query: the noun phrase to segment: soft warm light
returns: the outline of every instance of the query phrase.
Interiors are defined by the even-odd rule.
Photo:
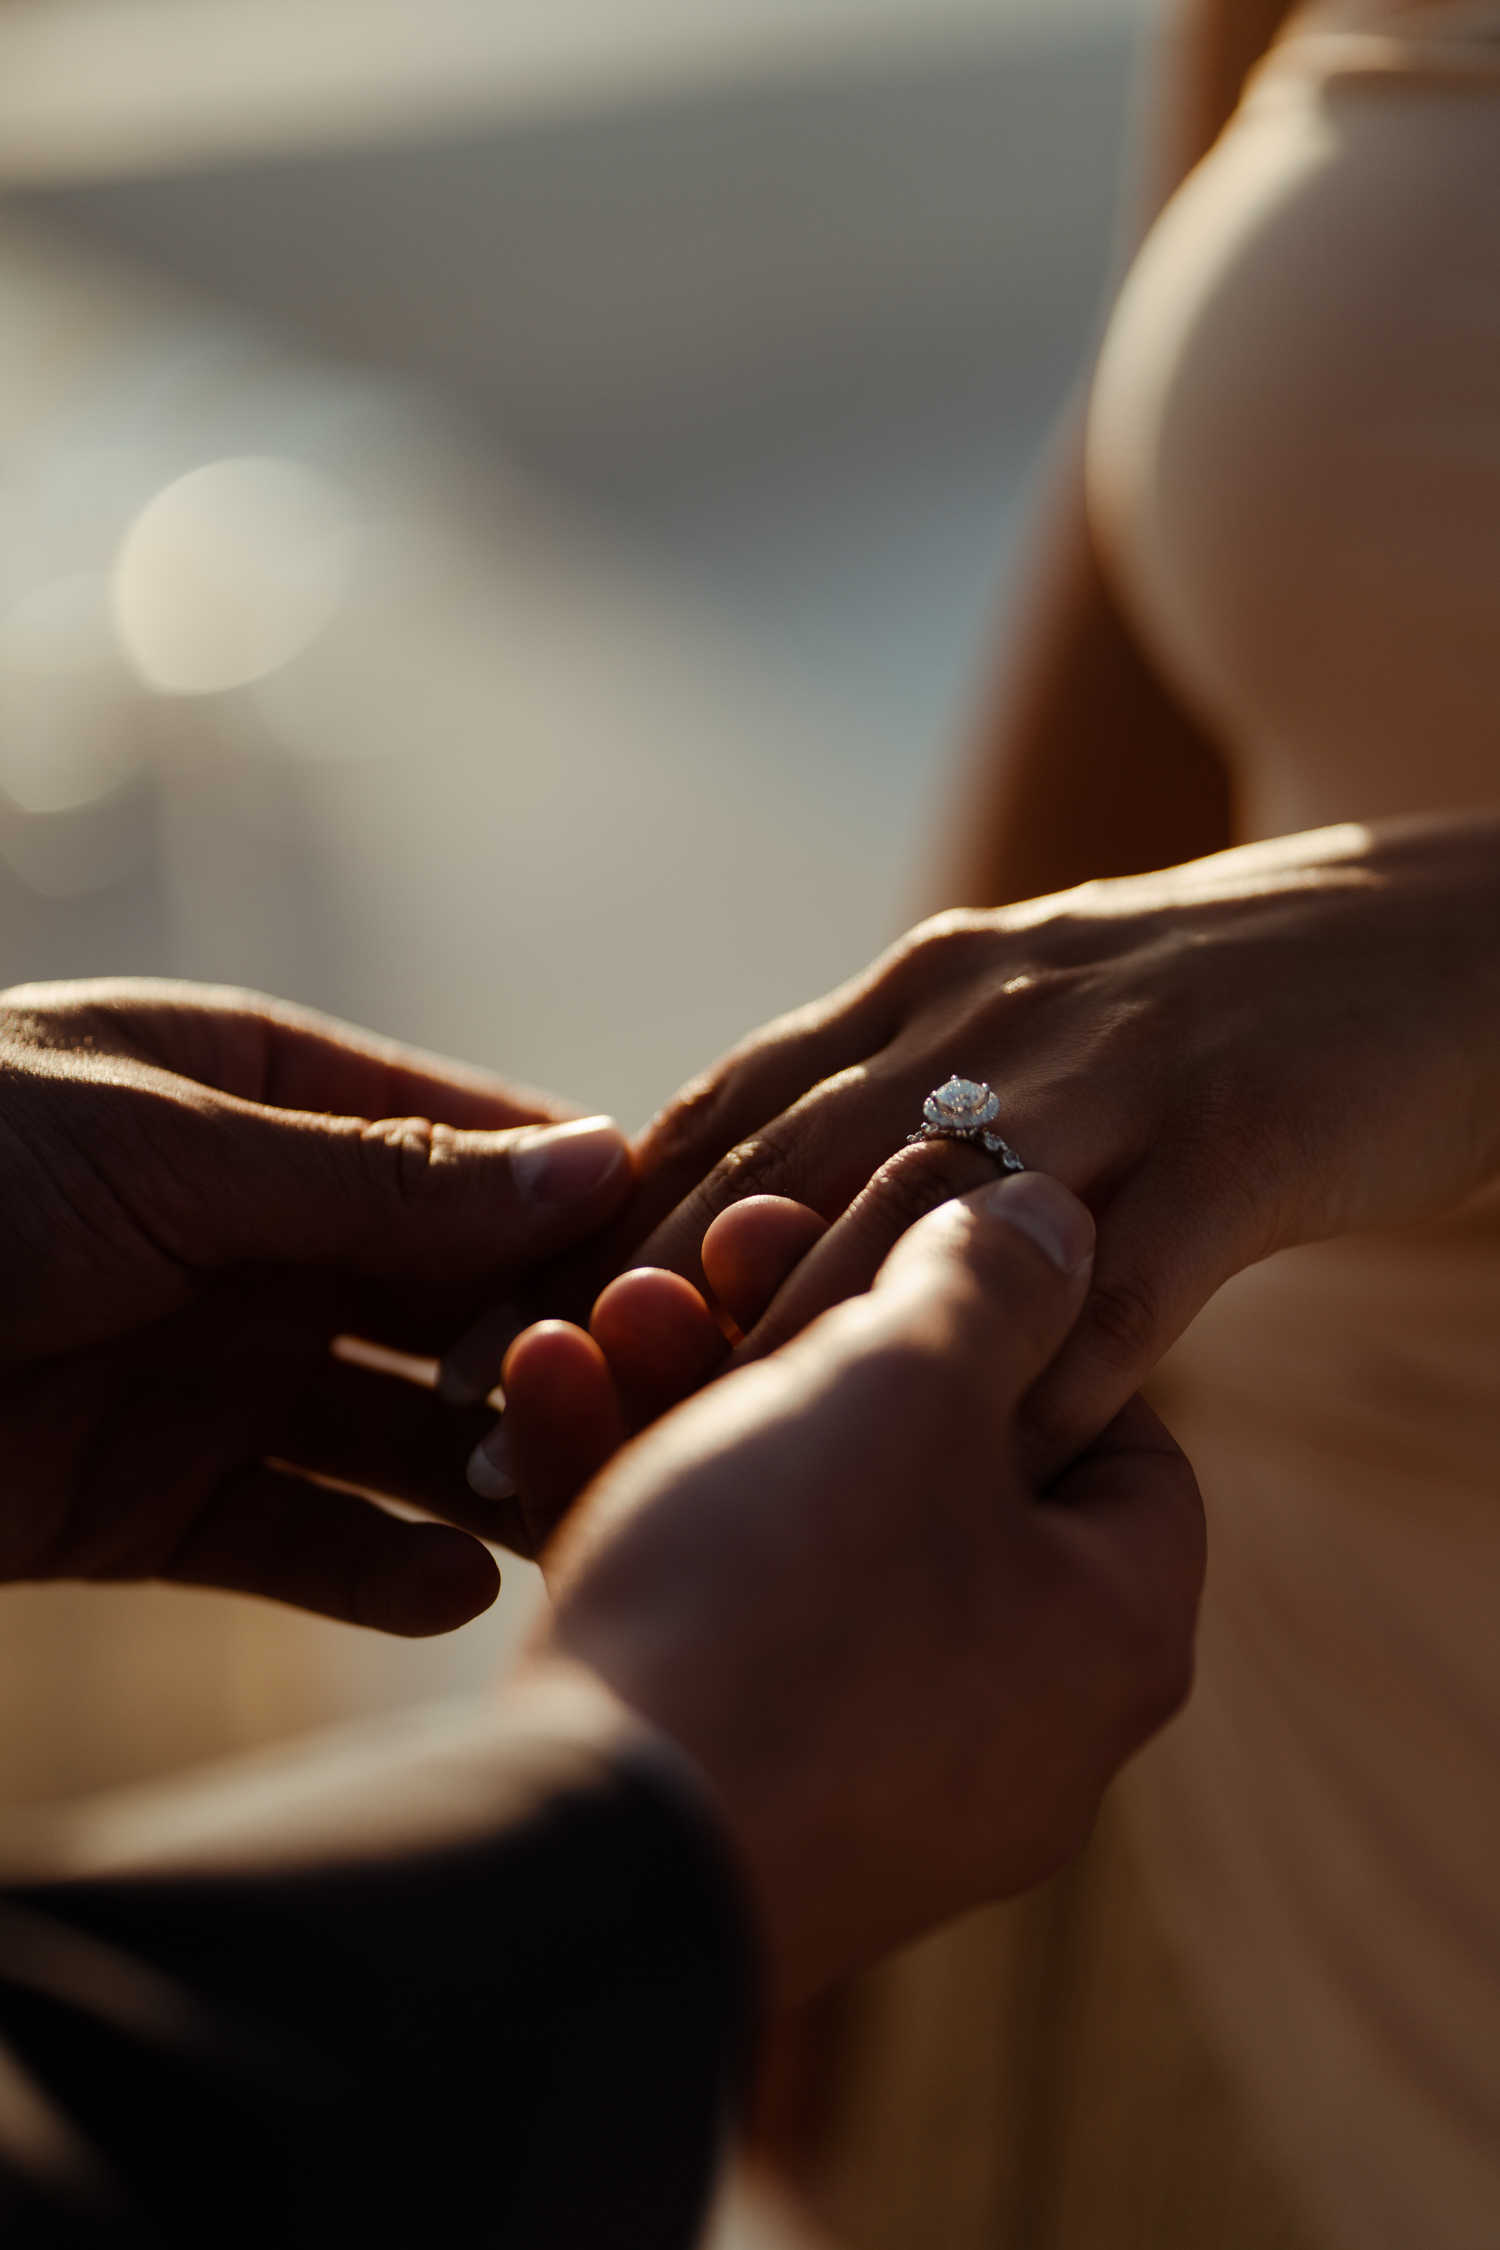
[[[77,573],[48,581],[29,590],[0,617],[0,668],[8,673],[39,674],[94,672],[111,668],[118,662],[110,622],[107,581],[98,573]]]
[[[122,674],[109,607],[109,580],[101,573],[76,573],[35,585],[0,615],[0,789],[19,808],[34,815],[70,812],[108,795],[133,774],[139,763],[138,693]]]
[[[217,461],[181,477],[158,493],[137,516],[121,548],[112,588],[115,625],[125,657],[143,682],[159,692],[183,695],[219,692],[259,679],[286,664],[317,637],[339,603],[348,575],[349,500],[326,476],[298,463],[268,455]]]

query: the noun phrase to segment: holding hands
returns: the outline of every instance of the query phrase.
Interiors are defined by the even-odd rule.
[[[988,1158],[947,1144],[903,1152],[912,1210],[967,1167],[969,1194],[921,1220],[846,1305],[810,1318],[813,1297],[849,1295],[838,1230],[796,1203],[761,1197],[724,1212],[703,1247],[718,1298],[749,1333],[726,1380],[664,1412],[724,1365],[728,1341],[691,1284],[663,1269],[621,1276],[596,1307],[594,1336],[556,1322],[521,1337],[506,1369],[528,1504],[468,1492],[461,1466],[488,1414],[330,1353],[341,1330],[420,1354],[463,1322],[497,1269],[518,1288],[532,1265],[598,1233],[630,1193],[629,1153],[608,1120],[566,1120],[554,1104],[250,995],[125,983],[13,989],[0,1004],[9,1187],[0,1311],[0,1421],[10,1473],[0,1532],[0,1577],[162,1578],[249,1591],[392,1631],[442,1631],[486,1605],[497,1575],[479,1536],[539,1547],[575,1498],[583,1501],[547,1553],[554,1615],[530,1662],[532,1685],[583,1693],[604,1731],[646,1723],[684,1749],[713,1799],[755,1902],[777,1990],[796,1995],[966,1903],[1035,1882],[1078,1847],[1109,1775],[1185,1693],[1202,1562],[1202,1525],[1191,1470],[1146,1407],[1131,1405],[1042,1497],[1018,1447],[1017,1405],[1077,1318],[1092,1264],[1093,1221],[1066,1189],[1037,1175],[996,1183]],[[397,1520],[375,1495],[454,1519],[451,1525]]]
[[[848,988],[747,1041],[657,1118],[631,1159],[608,1120],[567,1121],[562,1106],[255,998],[148,985],[17,989],[0,1006],[10,1177],[0,1309],[0,1418],[11,1468],[0,1576],[162,1577],[260,1592],[394,1631],[443,1631],[486,1605],[497,1579],[478,1536],[535,1552],[589,1483],[630,1490],[641,1458],[673,1489],[680,1434],[715,1430],[741,1399],[856,1396],[855,1338],[886,1371],[856,1413],[831,1403],[795,1423],[829,1475],[818,1429],[838,1430],[853,1490],[937,1491],[1001,1396],[1009,1489],[1031,1507],[1139,1436],[1136,1383],[1226,1276],[1287,1243],[1412,1219],[1451,1206],[1491,1177],[1500,1158],[1500,819],[1470,816],[1312,834],[920,929]],[[1053,1242],[1067,1285],[1009,1355],[989,1313],[902,1325],[906,1230],[954,1197],[1011,1196],[1006,1241],[1078,1204],[1036,1175],[996,1185],[993,1159],[958,1140],[904,1146],[931,1089],[956,1072],[997,1086],[1005,1139],[1083,1198],[1098,1224],[1097,1256]],[[468,1328],[485,1303],[538,1301],[540,1273],[554,1304],[592,1311],[593,1333],[551,1322],[520,1336],[504,1370],[510,1406],[500,1445],[480,1399],[499,1368],[476,1363],[512,1316]],[[425,1356],[460,1338],[436,1393],[330,1354],[341,1332]],[[637,1447],[624,1443],[727,1368],[732,1377]],[[447,1525],[398,1522],[370,1494],[447,1518]],[[789,1456],[756,1475],[794,1489]],[[761,1458],[746,1424],[735,1459]]]
[[[249,1591],[396,1632],[442,1631],[492,1599],[497,1573],[478,1536],[547,1551],[554,1615],[530,1662],[532,1685],[583,1689],[603,1728],[647,1726],[677,1742],[710,1792],[754,1900],[777,1992],[795,1996],[964,1905],[1036,1882],[1080,1845],[1110,1774],[1185,1693],[1204,1548],[1192,1472],[1150,1411],[1135,1401],[1045,1491],[1022,1455],[1017,1408],[1074,1323],[1089,1289],[1094,1223],[1063,1186],[1037,1175],[997,1182],[988,1156],[948,1142],[904,1150],[835,1228],[807,1206],[763,1196],[726,1208],[703,1241],[703,1270],[743,1337],[724,1381],[729,1340],[691,1283],[661,1268],[621,1276],[595,1306],[594,1334],[553,1322],[520,1337],[505,1370],[524,1495],[468,1492],[460,1468],[489,1415],[330,1351],[343,1331],[422,1354],[472,1315],[484,1282],[524,1289],[530,1267],[598,1234],[630,1194],[630,1156],[609,1121],[562,1119],[555,1105],[248,995],[127,984],[14,989],[0,1005],[0,1045],[9,1077],[5,1284],[0,1289],[0,1418],[11,1474],[0,1530],[0,1577],[162,1578]],[[452,1523],[398,1521],[377,1499],[402,1501]]]
[[[554,1617],[535,1669],[580,1668],[684,1748],[713,1792],[755,1901],[779,1998],[792,1999],[956,1910],[1036,1883],[1082,1846],[1108,1778],[1186,1693],[1203,1556],[1202,1518],[1190,1467],[1148,1407],[1134,1401],[1043,1498],[1019,1459],[1017,1404],[1066,1336],[1087,1291],[1093,1235],[1087,1212],[1055,1182],[1036,1177],[991,1184],[924,1217],[883,1264],[872,1292],[825,1315],[774,1356],[734,1371],[625,1448],[591,1487],[548,1555]],[[580,1332],[556,1324],[519,1341],[508,1364],[523,1444],[546,1434],[547,1406],[567,1397],[606,1434],[611,1400],[607,1362]],[[750,1255],[722,1235],[709,1259],[723,1276]]]
[[[1110,881],[996,912],[948,914],[916,930],[852,985],[750,1038],[661,1113],[637,1149],[638,1191],[601,1241],[556,1269],[559,1309],[586,1307],[625,1254],[716,1289],[711,1228],[742,1200],[773,1193],[834,1224],[768,1309],[751,1342],[764,1349],[871,1280],[895,1238],[923,1210],[995,1173],[990,1160],[954,1142],[902,1150],[928,1092],[954,1073],[992,1083],[1003,1099],[997,1127],[1027,1162],[1063,1179],[1093,1210],[1100,1231],[1093,1282],[1077,1323],[1026,1402],[1028,1461],[1051,1474],[1100,1431],[1214,1290],[1236,1270],[1289,1244],[1418,1219],[1452,1206],[1492,1177],[1500,1157],[1500,818],[1466,816],[1327,830],[1232,851],[1157,875]]]

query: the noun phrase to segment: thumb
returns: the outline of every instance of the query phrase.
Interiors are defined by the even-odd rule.
[[[175,1251],[198,1266],[240,1263],[328,1264],[383,1279],[426,1268],[479,1273],[548,1256],[590,1235],[625,1201],[633,1176],[627,1143],[607,1116],[504,1130],[461,1130],[416,1117],[374,1121],[278,1109],[230,1098],[212,1097],[183,1106],[184,1132],[173,1136],[173,1178],[159,1189]]]
[[[926,1214],[898,1241],[875,1279],[874,1294],[898,1320],[910,1319],[918,1306],[922,1320],[944,1325],[943,1347],[961,1368],[983,1383],[996,1409],[1008,1414],[1060,1350],[1085,1301],[1093,1261],[1095,1230],[1090,1212],[1059,1180],[1028,1172],[979,1188]]]

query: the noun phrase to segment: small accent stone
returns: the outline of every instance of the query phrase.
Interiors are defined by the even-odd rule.
[[[978,1132],[998,1115],[1000,1107],[999,1099],[988,1086],[955,1076],[926,1098],[923,1114],[928,1124],[943,1131],[954,1133]]]

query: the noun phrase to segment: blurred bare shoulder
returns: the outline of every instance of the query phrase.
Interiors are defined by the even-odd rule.
[[[1158,33],[1158,61],[1147,120],[1149,141],[1142,173],[1147,222],[1214,143],[1238,106],[1245,79],[1301,4],[1301,0],[1169,0]]]
[[[1084,501],[1082,417],[1075,415],[1060,444],[1031,532],[1029,561],[997,686],[931,903],[983,907],[1062,890],[1092,878],[1134,874],[1212,854],[1233,840],[1230,790],[1221,748],[1183,706],[1141,645],[1098,559]],[[1244,81],[1301,0],[1173,0],[1157,28],[1125,240],[1138,239],[1235,113]]]

